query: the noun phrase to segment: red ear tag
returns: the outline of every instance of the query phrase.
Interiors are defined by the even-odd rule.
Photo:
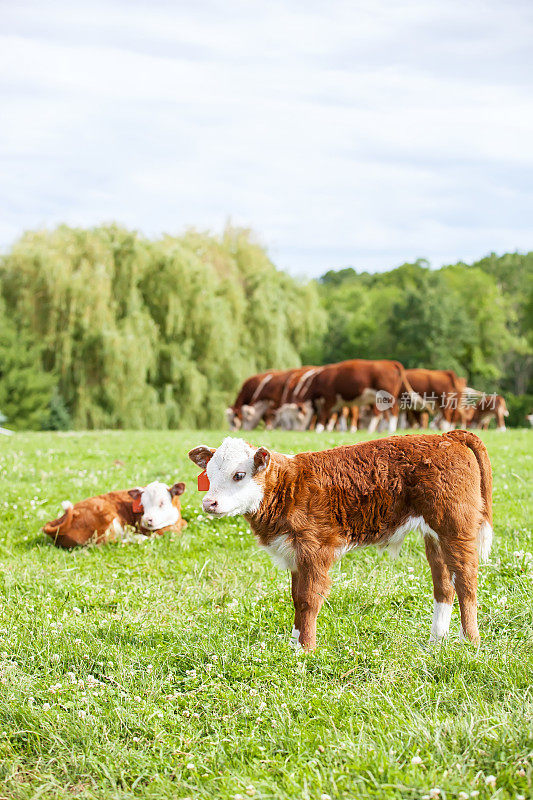
[[[205,470],[198,475],[198,491],[207,491],[210,489],[210,485],[208,477]]]
[[[141,497],[140,497],[133,499],[132,507],[132,511],[135,513],[143,513],[144,510],[141,501]]]

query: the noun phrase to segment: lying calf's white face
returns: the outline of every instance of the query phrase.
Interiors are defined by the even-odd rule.
[[[154,531],[174,524],[180,519],[180,513],[177,507],[172,504],[172,497],[183,493],[185,486],[183,483],[178,483],[169,489],[165,484],[158,481],[154,481],[141,490],[140,498],[143,509],[143,515],[141,519],[141,524],[145,529]]]
[[[189,456],[199,467],[206,469],[210,487],[203,501],[203,509],[214,516],[232,516],[257,512],[263,498],[263,488],[255,478],[269,464],[270,454],[263,448],[255,449],[240,439],[226,438],[218,449],[201,446],[189,452]]]

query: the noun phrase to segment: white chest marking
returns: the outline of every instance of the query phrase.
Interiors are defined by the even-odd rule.
[[[288,540],[288,534],[277,536],[269,545],[259,545],[267,551],[275,565],[283,569],[288,569],[293,573],[296,569],[296,554],[293,546]]]

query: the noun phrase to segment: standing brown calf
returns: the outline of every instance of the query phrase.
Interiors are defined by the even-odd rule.
[[[143,489],[139,488],[111,492],[81,501],[74,505],[68,501],[64,503],[65,513],[60,517],[48,523],[43,527],[43,531],[52,538],[57,546],[68,548],[84,545],[91,541],[98,543],[123,535],[125,528],[130,527],[147,536],[155,532],[160,535],[170,531],[179,531],[187,524],[181,516],[181,509],[179,497],[185,490],[185,483],[176,483],[170,488],[155,480]]]
[[[454,596],[457,591],[460,606],[462,630],[471,641],[478,641],[477,596],[478,549],[483,559],[488,557],[492,539],[492,473],[487,451],[480,439],[470,432],[459,430],[442,435],[396,436],[328,450],[288,456],[253,447],[239,439],[227,438],[217,450],[202,445],[190,451],[189,458],[206,471],[211,486],[203,502],[204,510],[216,517],[245,515],[260,546],[267,549],[275,562],[292,572],[292,594],[295,610],[293,641],[307,650],[315,647],[317,615],[329,588],[329,567],[351,548],[373,544],[397,554],[408,531],[418,529],[423,535],[434,586],[434,607],[431,640],[439,640],[448,633]]]

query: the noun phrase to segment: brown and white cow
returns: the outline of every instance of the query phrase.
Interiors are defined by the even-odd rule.
[[[245,515],[260,546],[266,549],[277,564],[291,571],[295,617],[292,637],[294,644],[310,650],[316,646],[316,617],[329,588],[329,571],[333,563],[351,549],[373,544],[397,554],[408,531],[419,530],[423,535],[434,586],[434,606],[431,638],[438,641],[448,633],[454,595],[458,595],[463,633],[474,642],[478,640],[476,591],[477,587],[478,554],[487,559],[492,541],[492,471],[486,448],[475,434],[462,430],[439,435],[395,436],[319,452],[309,452],[291,456],[271,452],[263,447],[255,448],[240,439],[226,438],[218,449],[202,446],[190,450],[189,458],[207,473],[209,488],[202,504],[205,511],[215,517]]]
[[[487,430],[491,420],[495,418],[497,430],[502,431],[506,431],[505,419],[509,414],[505,400],[501,395],[488,395],[484,393],[479,397],[477,404],[473,408],[468,420],[468,427]]]
[[[68,548],[84,545],[88,543],[100,543],[121,537],[127,528],[134,528],[137,532],[147,536],[154,532],[160,535],[173,531],[178,532],[188,524],[182,517],[179,496],[185,491],[185,484],[181,482],[169,487],[158,481],[154,481],[143,488],[115,491],[89,498],[74,504],[68,501],[63,502],[64,514],[43,526],[43,531],[52,538],[57,546]]]
[[[422,424],[427,424],[427,410],[431,411],[435,416],[434,425],[444,430],[453,428],[455,420],[465,422],[462,418],[462,404],[463,394],[466,388],[466,379],[460,377],[452,370],[438,370],[417,368],[405,370],[407,381],[412,390],[425,401],[422,406],[410,409],[411,424],[414,417],[422,417]]]
[[[324,367],[310,366],[305,366],[292,371],[287,379],[277,406],[274,410],[274,427],[279,427],[288,430],[305,430],[309,428],[314,429],[316,422],[316,415],[314,407],[310,401],[302,399],[311,380]]]
[[[270,370],[265,372],[253,375],[246,379],[243,384],[233,405],[226,410],[226,414],[230,430],[235,431],[239,430],[243,425],[243,408],[244,410],[244,418],[249,425],[250,411],[260,396],[265,385],[269,382],[276,370]]]
[[[335,426],[339,413],[344,407],[372,405],[373,415],[368,432],[375,432],[385,410],[389,411],[389,430],[393,433],[397,425],[399,408],[398,401],[403,387],[409,386],[403,366],[400,362],[387,360],[375,360],[354,359],[317,368],[299,391],[294,393],[294,399],[300,402],[311,402],[317,414],[316,432],[322,432],[327,426],[331,431]]]
[[[227,411],[231,429],[235,430],[235,419],[240,418],[240,429],[247,431],[253,430],[263,419],[267,428],[274,427],[278,421],[277,412],[283,405],[287,404],[291,389],[291,381],[297,382],[300,375],[305,374],[311,367],[299,367],[294,369],[282,370],[273,370],[260,376],[253,376],[254,381],[261,376],[261,380],[255,384],[255,388],[249,399],[245,402],[241,401],[244,385],[234,406]]]

